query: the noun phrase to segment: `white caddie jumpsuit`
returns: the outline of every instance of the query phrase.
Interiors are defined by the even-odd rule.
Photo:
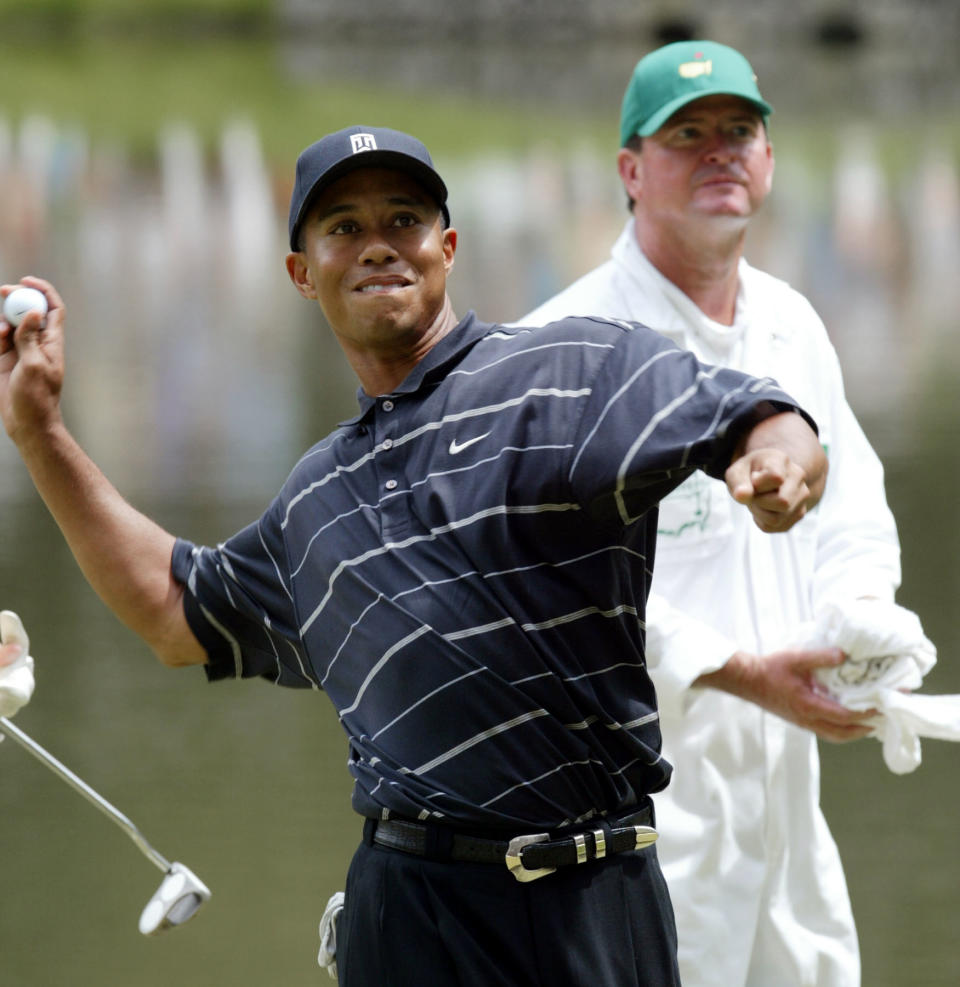
[[[767,535],[756,528],[748,511],[733,502],[723,484],[697,472],[662,502],[652,595],[647,608],[647,658],[658,693],[666,757],[676,768],[668,789],[656,796],[660,856],[676,912],[681,976],[687,987],[858,987],[861,974],[856,933],[839,855],[819,807],[819,762],[815,736],[756,706],[716,690],[690,687],[700,674],[719,669],[736,649],[765,655],[791,642],[791,630],[812,617],[821,602],[871,596],[891,601],[900,579],[899,545],[894,521],[885,499],[882,467],[845,399],[839,363],[822,322],[802,294],[742,261],[735,325],[716,324],[650,264],[639,248],[631,220],[613,247],[611,259],[520,321],[540,325],[566,315],[595,315],[640,321],[662,332],[705,361],[776,379],[816,420],[831,464],[826,491],[820,505],[787,534]]]

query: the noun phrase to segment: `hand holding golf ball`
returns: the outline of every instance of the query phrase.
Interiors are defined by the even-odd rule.
[[[35,429],[44,430],[60,419],[60,395],[64,379],[63,335],[64,307],[56,288],[49,282],[32,276],[23,278],[19,284],[0,284],[0,305],[3,315],[0,325],[0,418],[8,435],[16,441],[15,435],[36,434]]]
[[[38,311],[42,316],[46,316],[48,309],[47,299],[44,293],[34,288],[22,286],[16,288],[8,294],[3,304],[3,315],[8,324],[15,328],[19,325],[26,314],[32,311]]]

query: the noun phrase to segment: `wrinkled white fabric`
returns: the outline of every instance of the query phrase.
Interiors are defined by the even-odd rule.
[[[907,694],[894,691],[885,695],[882,705],[883,723],[878,735],[882,741],[885,761],[892,771],[901,774],[914,770],[921,760],[920,737],[954,741],[960,741],[960,695],[941,695]]]
[[[335,980],[339,979],[336,960],[336,930],[338,921],[344,905],[344,892],[338,891],[331,896],[325,908],[319,927],[319,933],[321,944],[318,956],[318,962],[321,967],[327,970],[329,976]]]
[[[828,600],[873,596],[891,602],[900,578],[898,539],[884,495],[882,467],[846,402],[839,363],[821,320],[803,296],[742,260],[735,323],[728,327],[712,321],[643,257],[629,220],[608,261],[519,322],[537,325],[568,315],[594,315],[639,321],[657,329],[705,361],[776,379],[816,419],[831,466],[826,490],[819,506],[789,532],[772,536],[759,532],[746,510],[733,503],[723,483],[696,473],[662,502],[652,594],[647,607],[647,661],[657,689],[666,757],[676,768],[669,787],[655,796],[660,839],[657,846],[677,918],[681,976],[685,987],[851,987],[860,984],[859,950],[840,857],[819,807],[819,758],[814,735],[731,695],[691,686],[699,675],[721,668],[736,650],[769,655]]]
[[[16,612],[0,610],[0,644],[19,644],[23,652],[13,663],[0,668],[0,716],[11,717],[29,702],[35,688],[34,669],[34,660],[29,654],[29,640],[21,621]]]
[[[913,771],[921,762],[920,737],[960,741],[960,695],[930,696],[913,693],[936,662],[936,649],[924,633],[916,613],[887,601],[871,599],[859,599],[824,605],[812,623],[798,630],[798,644],[805,647],[839,647],[848,656],[840,666],[817,669],[815,674],[833,698],[854,710],[877,709],[880,715],[872,721],[873,735],[882,742],[884,761],[897,774]]]

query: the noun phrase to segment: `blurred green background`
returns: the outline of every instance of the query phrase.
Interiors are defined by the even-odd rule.
[[[0,274],[9,282],[30,271],[54,279],[68,304],[68,373],[64,409],[74,432],[125,495],[176,533],[205,543],[222,539],[258,515],[302,450],[354,411],[355,381],[316,313],[287,285],[283,264],[286,210],[296,153],[330,129],[357,122],[409,129],[427,142],[448,184],[461,243],[451,289],[457,311],[510,320],[604,258],[626,216],[614,165],[619,99],[634,61],[662,41],[686,34],[715,37],[748,53],[770,102],[778,163],[774,194],[751,234],[747,257],[804,290],[824,317],[844,364],[849,398],[884,462],[905,556],[901,603],[917,611],[941,655],[924,691],[960,694],[958,652],[960,426],[957,413],[960,234],[958,12],[954,2],[782,5],[719,0],[715,4],[535,1],[524,5],[319,0],[0,2]],[[18,723],[133,819],[161,852],[190,866],[213,888],[214,898],[192,923],[153,941],[140,937],[135,922],[161,877],[119,831],[9,741],[0,747],[0,982],[6,987],[92,987],[105,984],[267,987],[328,982],[316,965],[316,926],[328,895],[340,888],[360,827],[350,811],[345,742],[324,697],[251,683],[204,684],[201,672],[163,670],[87,589],[6,437],[0,439],[0,606],[19,611],[32,637],[38,685]],[[864,987],[945,987],[956,984],[960,862],[954,846],[958,825],[957,748],[927,740],[922,767],[908,777],[891,776],[874,741],[822,748],[824,807],[845,861],[864,953]]]

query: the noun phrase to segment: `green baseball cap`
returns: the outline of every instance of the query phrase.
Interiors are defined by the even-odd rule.
[[[620,134],[623,146],[635,135],[648,136],[654,133],[679,109],[691,101],[714,94],[726,94],[740,97],[755,105],[765,120],[774,109],[761,96],[753,70],[744,56],[732,48],[712,41],[695,40],[672,43],[655,50],[638,61],[625,92],[622,106]]]

